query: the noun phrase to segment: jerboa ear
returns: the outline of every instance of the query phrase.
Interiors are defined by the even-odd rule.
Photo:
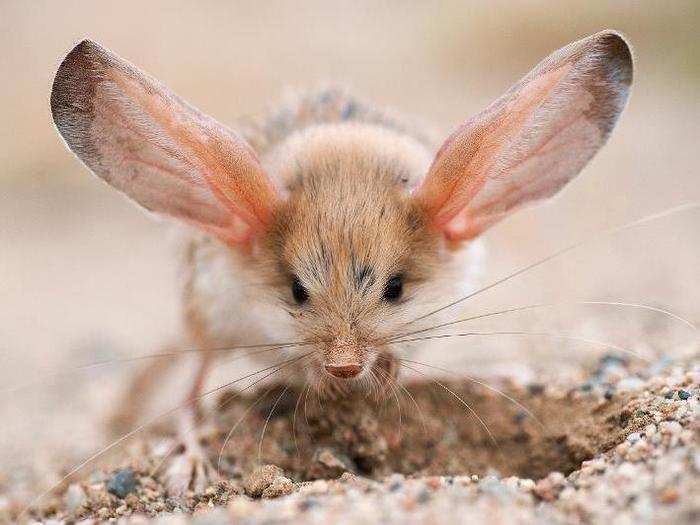
[[[59,67],[51,92],[51,109],[55,124],[71,150],[98,176],[149,210],[185,220],[230,242],[244,242],[267,225],[277,198],[275,189],[263,172],[254,152],[241,137],[188,104],[157,81],[121,58],[93,42],[84,40],[70,52]]]
[[[445,142],[439,150],[427,175],[415,195],[435,225],[451,240],[464,240],[472,238],[518,207],[553,195],[574,177],[605,142],[625,105],[632,80],[633,66],[630,48],[620,34],[607,30],[573,43],[553,53],[486,109],[461,125]]]

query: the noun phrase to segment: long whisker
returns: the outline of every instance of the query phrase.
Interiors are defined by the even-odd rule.
[[[248,413],[270,392],[269,388],[265,393],[246,409],[241,417],[233,426],[229,431],[220,449],[217,459],[217,474],[219,474],[224,451],[238,426],[244,421]],[[314,352],[310,352],[294,358],[284,363],[284,367],[290,366],[299,362],[306,357],[312,354]],[[246,390],[257,384],[261,381],[283,369],[280,367],[254,383],[246,387]]]
[[[405,362],[430,368],[449,374],[459,378],[464,378],[473,383],[477,384],[494,392],[511,402],[535,421],[540,426],[542,430],[546,432],[547,428],[535,414],[523,404],[507,394],[487,383],[465,374],[459,373],[437,366],[426,363],[408,359],[399,359],[400,362]]]
[[[294,441],[297,458],[300,458],[300,453],[297,436],[296,429],[296,421],[297,413],[304,391],[310,387],[308,379],[307,378],[302,389],[297,397],[293,414],[292,423],[293,439]]]
[[[424,435],[428,434],[427,433],[427,427],[424,413],[422,409],[408,388],[399,381],[395,381],[396,385],[403,390],[403,391],[408,397],[412,403],[415,407],[421,418],[422,426]]]
[[[306,424],[306,428],[309,428],[309,414],[307,408],[307,404],[309,400],[309,395],[311,392],[311,385],[308,386],[310,387],[306,389],[306,394],[304,397],[304,421]]]
[[[384,394],[381,381],[376,370],[369,368],[369,376],[371,380],[374,392],[374,399],[379,403],[386,399],[386,394],[383,399],[381,394]]]
[[[266,398],[268,394],[272,391],[272,387],[269,387],[260,395],[245,409],[243,413],[230,429],[219,451],[217,458],[217,476],[220,476],[221,465],[223,458],[223,454],[231,438],[241,423],[246,419],[248,415],[260,402]]]
[[[400,381],[394,379],[394,384],[404,392],[406,396],[410,399],[412,403],[415,407],[420,416],[424,435],[428,434],[427,433],[427,429],[426,420],[424,412],[415,398],[407,387],[403,385]],[[381,353],[377,353],[377,359],[388,361],[392,360]]]
[[[636,308],[643,309],[663,314],[684,324],[695,331],[700,331],[700,326],[685,318],[677,314],[666,309],[649,305],[638,303],[630,303],[615,301],[584,301],[577,303],[583,305],[593,305],[616,306]]]
[[[271,408],[263,426],[259,442],[258,451],[258,463],[262,464],[261,463],[262,459],[262,451],[265,434],[270,421],[273,414],[277,406],[284,395],[285,395],[289,388],[288,384],[282,391],[275,401]]]
[[[86,466],[127,440],[162,419],[208,396],[231,386],[239,382],[279,366],[292,360],[287,360],[279,363],[262,369],[221,385],[196,396],[190,398],[172,408],[157,415],[123,435],[98,451],[74,467],[57,482],[36,497],[32,499],[28,505],[20,512],[18,519],[22,519],[30,509],[64,482],[71,477],[80,471]]]
[[[396,386],[397,382],[388,372],[378,369],[377,372],[381,374],[385,379],[391,390],[397,406],[399,427],[398,438],[399,442],[401,441],[402,431],[402,425],[403,421],[402,412],[400,401],[398,395],[398,390]]]
[[[492,332],[468,332],[449,334],[443,334],[424,336],[394,341],[396,343],[400,343],[439,339],[488,336],[503,335],[527,336],[544,337],[581,342],[602,347],[608,349],[631,355],[651,365],[651,360],[632,350],[606,342],[580,337],[562,334],[546,332],[508,331],[494,331]]]
[[[471,406],[460,396],[448,387],[438,380],[430,377],[426,374],[410,366],[403,362],[400,362],[400,366],[407,368],[429,380],[441,387],[453,397],[468,410],[486,432],[489,438],[499,451],[502,454],[500,446],[485,422]]]
[[[450,326],[475,320],[516,312],[546,308],[552,308],[562,306],[610,306],[634,308],[647,310],[663,314],[684,324],[695,331],[700,331],[700,328],[689,320],[682,317],[668,310],[650,305],[617,301],[577,301],[575,302],[545,303],[538,303],[521,306],[513,307],[497,311],[489,312],[459,319],[404,333],[387,340],[386,342],[392,342],[401,338],[431,331]]]
[[[700,202],[692,202],[676,206],[660,212],[652,214],[622,225],[605,230],[597,234],[593,237],[571,244],[529,264],[491,283],[445,305],[429,312],[405,323],[406,324],[411,324],[436,314],[447,309],[455,306],[465,301],[531,270],[580,247],[587,245],[600,240],[604,237],[608,237],[632,228],[675,214],[696,209],[700,207]]]
[[[369,377],[371,382],[371,386],[373,391],[373,395],[376,401],[379,402],[381,401],[380,394],[381,396],[381,383],[377,376],[375,371],[371,368],[369,371]]]
[[[163,352],[137,356],[105,360],[77,366],[67,370],[44,375],[32,381],[0,390],[0,395],[13,393],[23,389],[42,384],[51,379],[55,379],[90,370],[112,365],[134,363],[154,359],[169,359],[178,358],[190,353],[221,353],[249,349],[254,350],[238,356],[236,360],[272,351],[295,347],[307,346],[315,343],[311,341],[302,341],[273,344],[261,344],[223,347],[204,349],[186,349],[169,352]]]
[[[293,365],[296,361],[292,360],[293,361],[284,363],[275,369],[260,378],[258,378],[237,392],[226,399],[223,404],[220,405],[219,410],[225,409],[236,398],[241,396],[245,392],[266,379],[289,366]],[[150,475],[153,476],[157,473],[173,452],[178,448],[179,444],[177,442],[169,448],[156,466],[151,470]],[[186,429],[184,432],[188,433],[194,431],[198,425],[195,421],[195,424]],[[219,474],[218,465],[217,463],[217,475]]]

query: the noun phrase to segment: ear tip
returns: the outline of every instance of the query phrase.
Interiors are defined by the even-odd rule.
[[[88,39],[84,39],[74,46],[63,59],[56,72],[51,89],[50,100],[50,109],[55,124],[63,137],[72,149],[78,147],[78,143],[84,141],[84,132],[91,118],[92,108],[92,96],[94,88],[100,77],[100,71],[105,64],[108,52],[97,43]]]
[[[634,67],[634,60],[632,47],[623,33],[612,29],[607,29],[596,34],[591,37],[600,51],[605,56],[607,60],[613,61],[618,71],[618,77],[621,82],[628,85],[632,83]]]
[[[51,108],[55,118],[57,110],[67,104],[81,91],[86,89],[90,84],[90,79],[98,70],[97,63],[100,56],[106,55],[106,50],[92,40],[84,39],[74,46],[63,59],[56,72],[51,91]]]
[[[89,39],[83,39],[71,49],[63,59],[59,68],[59,72],[63,69],[70,68],[79,62],[83,62],[87,60],[95,62],[94,61],[98,56],[107,54],[107,51],[99,44]]]

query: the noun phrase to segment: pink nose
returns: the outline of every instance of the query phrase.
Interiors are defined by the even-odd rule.
[[[351,378],[357,376],[362,370],[362,366],[358,364],[350,363],[352,364],[326,364],[325,369],[328,373],[336,377],[341,378]]]

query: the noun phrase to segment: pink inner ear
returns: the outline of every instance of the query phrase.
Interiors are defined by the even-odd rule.
[[[425,180],[415,196],[434,223],[450,240],[468,239],[477,235],[510,212],[528,203],[552,196],[574,178],[604,143],[625,105],[632,80],[633,64],[629,47],[620,35],[611,31],[604,31],[555,51],[487,109],[460,126],[448,139],[438,153]]]
[[[277,193],[272,183],[265,175],[254,153],[245,141],[227,128],[186,103],[167,88],[126,61],[95,43],[85,40],[72,49],[60,65],[54,80],[51,97],[52,115],[59,131],[69,146],[94,173],[150,211],[180,219],[220,236],[228,242],[242,242],[268,226],[277,202]]]
[[[153,120],[157,122],[177,145],[179,151],[168,152],[184,160],[203,176],[205,182],[214,195],[232,211],[230,237],[239,242],[248,238],[251,233],[264,229],[269,223],[274,205],[277,201],[277,193],[263,171],[255,154],[246,142],[224,128],[208,117],[198,113],[195,120],[190,114],[185,118],[170,105],[168,100],[143,90],[137,81],[121,75],[116,70],[110,70],[111,80],[122,88]]]
[[[571,70],[571,64],[566,64],[544,74],[528,83],[526,87],[509,99],[499,101],[494,105],[461,126],[449,137],[438,152],[426,178],[416,195],[437,227],[441,228],[451,240],[466,239],[476,236],[496,220],[470,213],[469,204],[485,186],[491,176],[500,171],[500,152],[511,146],[535,111],[546,99],[556,85]],[[494,202],[495,208],[500,203]]]

